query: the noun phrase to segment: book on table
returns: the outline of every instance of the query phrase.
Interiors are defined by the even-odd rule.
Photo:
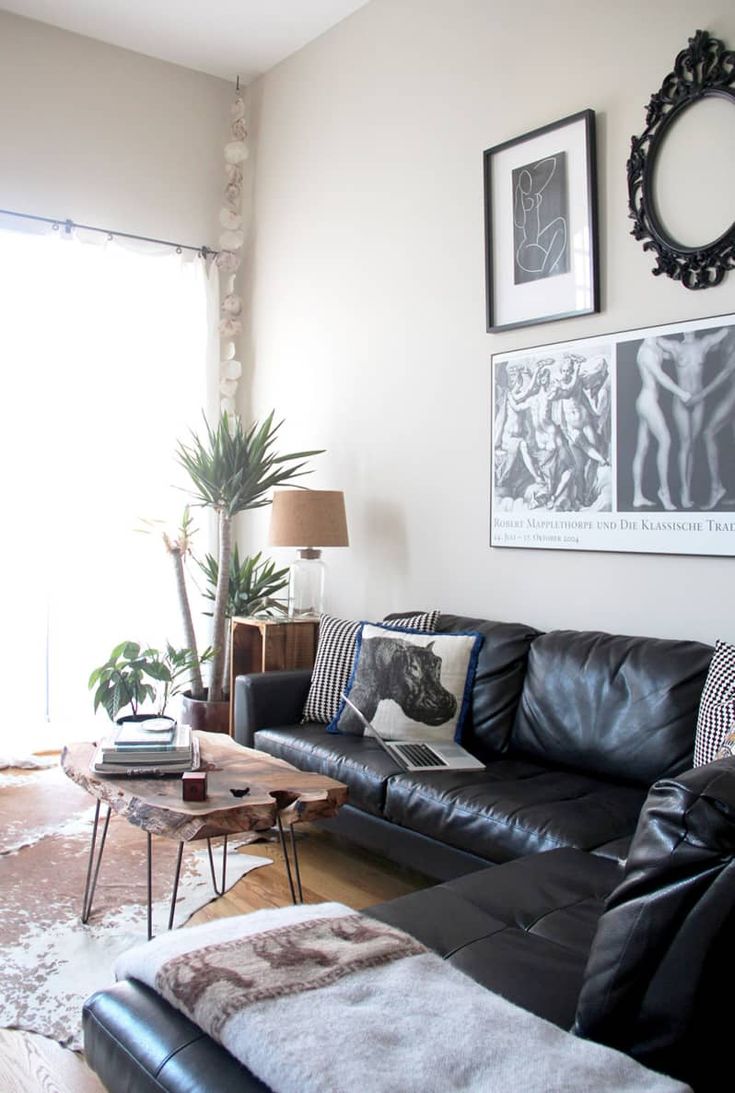
[[[153,737],[144,742],[121,742],[120,734],[104,739],[99,746],[97,761],[106,764],[118,764],[139,767],[150,765],[161,766],[178,765],[192,758],[192,742],[190,725],[176,725],[169,743]]]
[[[90,765],[92,773],[122,776],[153,776],[174,775],[199,768],[200,762],[199,742],[194,735],[190,735],[190,747],[183,754],[167,752],[165,759],[146,759],[139,749],[128,749],[123,757],[113,752],[113,761],[103,760],[103,742],[97,746]],[[107,746],[111,747],[111,739],[107,741]]]

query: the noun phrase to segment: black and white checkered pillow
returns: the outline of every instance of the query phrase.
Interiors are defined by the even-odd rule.
[[[694,751],[694,767],[704,765],[717,758],[727,735],[735,731],[735,645],[721,641],[717,641],[700,701]]]
[[[301,722],[315,722],[328,723],[336,716],[342,693],[346,688],[355,658],[356,641],[361,622],[345,620],[322,614],[320,618],[318,643],[310,687]],[[384,626],[412,628],[425,632],[435,632],[440,615],[440,611],[432,611],[384,621]]]

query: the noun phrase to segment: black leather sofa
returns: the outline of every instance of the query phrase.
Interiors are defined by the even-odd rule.
[[[577,631],[540,632],[526,625],[441,615],[439,632],[477,630],[484,634],[463,744],[487,764],[485,771],[452,773],[404,773],[372,738],[327,733],[324,725],[299,723],[309,684],[310,672],[276,672],[238,677],[234,699],[235,735],[238,742],[264,750],[300,768],[333,776],[349,787],[349,804],[324,825],[371,849],[440,880],[530,854],[570,847],[610,857],[624,857],[648,789],[658,778],[675,775],[691,766],[699,701],[713,649],[700,643]]]
[[[735,967],[735,758],[728,758],[659,782],[649,792],[626,864],[576,849],[554,850],[488,868],[371,909],[368,913],[406,930],[480,983],[557,1025],[630,1054],[644,1064],[687,1082],[698,1093],[714,1093],[731,1087],[730,995]],[[223,1049],[148,988],[130,979],[89,998],[84,1011],[85,1055],[111,1093],[250,1093],[267,1088]]]
[[[307,769],[328,773],[350,786],[350,804],[327,826],[445,883],[374,909],[370,913],[407,930],[479,982],[558,1025],[625,1051],[648,1065],[689,1081],[698,1092],[713,1089],[727,1046],[728,1007],[715,1000],[719,986],[731,983],[735,894],[735,759],[690,771],[698,704],[713,649],[697,643],[567,631],[542,634],[530,627],[443,615],[441,631],[479,629],[484,633],[465,744],[488,764],[483,772],[404,774],[371,739],[326,734],[324,726],[298,724],[310,673],[272,673],[238,678],[235,702],[236,737]],[[262,1083],[145,986],[130,980],[91,998],[85,1008],[85,1054],[112,1093],[262,1091]]]

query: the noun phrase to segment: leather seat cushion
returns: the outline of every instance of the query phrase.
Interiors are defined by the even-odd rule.
[[[323,725],[307,724],[296,726],[259,730],[253,739],[255,747],[290,763],[299,769],[327,775],[349,786],[349,804],[374,815],[383,816],[387,780],[402,770],[373,739],[346,735],[328,734]]]
[[[495,759],[484,771],[402,773],[389,780],[384,813],[388,820],[496,863],[567,846],[589,851],[633,833],[646,794],[641,788],[616,785],[584,774],[541,766],[520,758]]]
[[[571,1028],[588,955],[605,899],[620,877],[617,864],[576,850],[558,850],[473,873],[453,881],[368,909],[369,914],[406,931],[478,982],[526,1009],[564,1028]]]

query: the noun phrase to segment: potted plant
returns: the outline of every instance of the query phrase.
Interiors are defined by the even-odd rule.
[[[319,450],[282,454],[275,451],[275,444],[282,422],[275,422],[273,411],[262,421],[245,430],[239,420],[223,414],[215,428],[205,420],[203,434],[192,433],[188,443],[179,442],[175,458],[190,477],[193,504],[212,509],[218,517],[218,555],[204,566],[214,579],[211,645],[213,649],[209,685],[205,689],[200,673],[193,672],[191,695],[185,694],[186,718],[193,727],[227,730],[229,714],[226,624],[230,599],[233,548],[232,539],[233,521],[237,513],[270,505],[273,489],[308,473],[306,458],[319,454]],[[183,570],[183,561],[191,547],[191,521],[186,515],[180,540],[169,545],[177,572],[177,584],[187,640],[193,664],[197,663],[197,648]],[[273,563],[261,563],[257,554],[249,575],[238,572],[236,579],[254,581],[261,587],[256,599],[270,599],[283,574],[267,568]]]
[[[186,648],[176,649],[168,643],[164,654],[152,647],[143,647],[137,642],[125,641],[114,647],[106,662],[92,671],[88,683],[89,690],[94,689],[94,712],[103,707],[111,720],[121,722],[130,720],[137,721],[153,718],[165,717],[165,709],[170,698],[183,690],[187,683],[193,667],[191,651]],[[207,650],[196,658],[198,664],[211,658],[212,650]],[[140,707],[147,702],[154,705],[154,712],[140,712]],[[119,717],[120,711],[129,707],[132,713]]]

